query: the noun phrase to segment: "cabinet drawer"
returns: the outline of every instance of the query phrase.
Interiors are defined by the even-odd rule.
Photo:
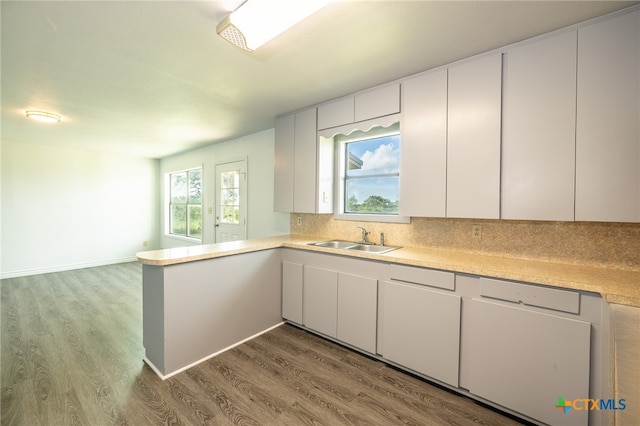
[[[576,314],[580,313],[580,294],[577,292],[537,286],[493,279],[484,278],[480,278],[480,296],[509,301],[523,304]]]
[[[401,281],[450,290],[455,290],[455,273],[442,271],[421,268],[396,265],[390,265],[390,279],[396,281]]]

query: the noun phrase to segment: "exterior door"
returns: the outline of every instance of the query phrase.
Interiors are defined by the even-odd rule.
[[[240,161],[218,164],[215,168],[216,183],[215,206],[216,211],[215,220],[215,228],[216,230],[215,241],[220,242],[243,240],[247,238],[247,191],[246,187],[247,177],[246,159]]]

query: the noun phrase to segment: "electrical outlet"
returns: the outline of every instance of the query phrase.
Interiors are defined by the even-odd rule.
[[[148,246],[148,242],[147,241],[143,241],[142,244],[143,247],[147,247]]]
[[[473,225],[472,230],[472,237],[475,239],[481,239],[482,237],[482,229],[481,225]]]
[[[296,220],[297,225],[300,226],[302,225],[302,217],[298,216]]]

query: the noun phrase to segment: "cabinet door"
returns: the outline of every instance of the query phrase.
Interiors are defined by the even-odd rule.
[[[337,288],[338,280],[336,271],[313,267],[305,265],[304,269],[303,312],[304,325],[309,328],[331,337],[336,337],[337,333]]]
[[[576,220],[587,221],[611,221],[640,222],[640,127],[638,123],[640,113],[640,10],[590,25],[578,30],[578,66],[576,168]]]
[[[303,264],[284,261],[282,264],[282,317],[298,324],[303,324]]]
[[[398,83],[369,90],[355,96],[354,115],[355,122],[358,122],[388,115],[394,114],[400,112],[400,87]]]
[[[458,386],[459,357],[460,353],[460,320],[461,298],[457,295],[434,291],[422,286],[389,282],[385,282],[383,296],[383,357],[415,371],[454,386]]]
[[[318,106],[318,129],[320,130],[347,124],[354,122],[354,97],[349,97],[342,99]]]
[[[345,273],[339,273],[338,277],[337,338],[342,341],[372,353],[376,352],[377,296],[377,280]]]
[[[306,213],[316,213],[316,194],[317,190],[316,186],[317,164],[318,164],[317,153],[316,108],[312,108],[295,114],[295,119],[294,180],[293,203],[295,212]]]
[[[501,124],[502,54],[494,54],[449,68],[448,75],[448,129],[447,152],[447,217],[480,218],[498,219],[500,214],[500,170]]]
[[[502,218],[509,219],[573,221],[574,217],[575,135],[576,103],[576,77],[577,33],[573,31],[512,48],[504,56],[503,143],[502,160]]]
[[[447,70],[441,70],[420,75],[402,82],[402,114],[401,135],[402,139],[400,181],[400,215],[413,216],[444,217],[446,208],[447,110]]]
[[[294,204],[294,152],[295,130],[295,116],[291,114],[276,119],[275,130],[275,154],[274,187],[274,210],[278,212],[293,212]]]
[[[465,304],[465,317],[469,316],[470,331],[464,343],[469,345],[469,351],[465,358],[469,360],[470,392],[530,417],[548,424],[575,424],[586,425],[588,421],[588,410],[572,410],[567,414],[554,407],[560,396],[569,400],[577,398],[589,398],[590,350],[590,323],[479,300],[470,300],[468,311]]]

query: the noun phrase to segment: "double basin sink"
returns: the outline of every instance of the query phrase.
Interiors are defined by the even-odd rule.
[[[400,248],[395,246],[385,246],[370,244],[359,243],[340,240],[330,240],[328,241],[324,241],[309,243],[309,245],[320,247],[339,249],[343,249],[349,251],[357,251],[364,252],[375,253],[379,254],[388,252]]]

